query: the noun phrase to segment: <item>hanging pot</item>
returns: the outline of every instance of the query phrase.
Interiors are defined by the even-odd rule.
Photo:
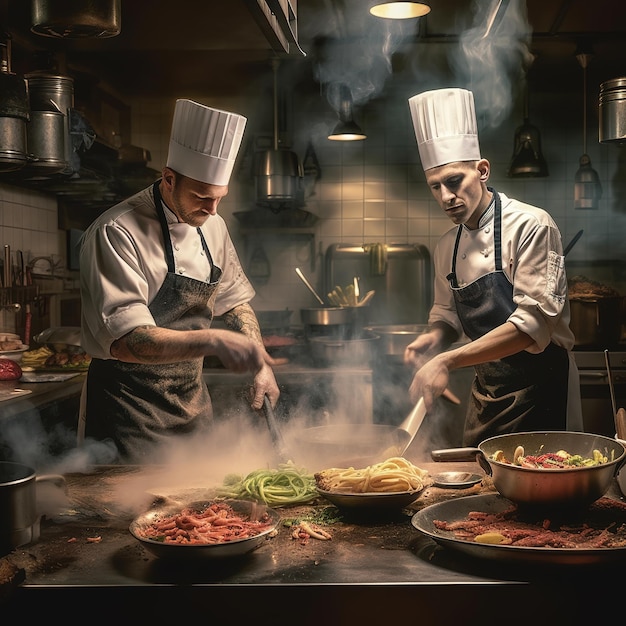
[[[81,2],[59,2],[55,0],[32,0],[31,8],[32,20],[31,30],[40,35],[61,38],[104,38],[116,36],[121,32],[121,0],[81,0]]]
[[[11,72],[10,43],[10,37],[0,43],[0,171],[12,171],[22,168],[28,161],[26,146],[26,126],[29,119],[29,102],[26,81],[22,78]]]
[[[43,72],[34,72],[26,75],[29,93],[30,107],[32,111],[45,112],[60,112],[62,116],[64,138],[62,144],[64,149],[63,160],[67,164],[71,163],[73,150],[70,132],[70,111],[74,106],[74,81],[71,77]],[[46,126],[56,126],[58,121],[53,122],[49,116],[45,121]],[[42,125],[44,119],[38,119],[38,125]]]
[[[621,77],[604,82],[600,85],[599,106],[599,141],[602,143],[626,141],[626,77]]]

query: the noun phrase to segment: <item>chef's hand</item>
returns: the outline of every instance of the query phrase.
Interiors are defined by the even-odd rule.
[[[430,359],[432,355],[438,351],[440,340],[437,334],[433,332],[427,332],[420,335],[404,349],[404,364],[419,368]]]
[[[257,374],[265,368],[272,370],[268,367],[275,363],[263,346],[253,341],[241,333],[228,330],[214,329],[212,333],[213,354],[218,357],[224,366],[228,369],[238,373],[251,372]]]
[[[269,365],[265,365],[255,374],[253,385],[250,391],[251,408],[255,410],[260,410],[263,406],[264,396],[267,395],[273,408],[276,406],[280,393],[273,371]]]
[[[442,394],[449,384],[449,371],[443,361],[435,357],[422,366],[415,374],[409,389],[409,394],[412,402],[416,404],[420,397],[423,397],[425,407],[427,412],[432,410],[436,399]]]

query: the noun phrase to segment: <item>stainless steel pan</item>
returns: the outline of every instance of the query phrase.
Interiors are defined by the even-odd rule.
[[[149,551],[158,557],[162,558],[192,561],[200,561],[210,559],[220,559],[230,557],[240,557],[257,549],[275,532],[280,520],[280,516],[278,512],[261,503],[241,500],[227,500],[228,504],[237,512],[253,520],[261,519],[266,513],[271,523],[271,527],[255,536],[223,543],[194,545],[168,544],[148,539],[142,536],[141,529],[150,526],[154,521],[179,513],[184,505],[193,509],[200,509],[207,505],[206,501],[191,502],[186,504],[168,502],[157,505],[133,520],[129,528],[130,533]]]
[[[626,458],[626,447],[614,439],[594,434],[564,431],[515,433],[497,436],[481,442],[477,448],[463,448],[431,451],[433,461],[459,461],[476,460],[492,479],[497,490],[508,499],[520,505],[550,507],[584,507],[604,495]],[[533,469],[495,461],[490,458],[497,450],[502,450],[506,458],[513,460],[515,449],[522,445],[526,454],[531,455],[562,450],[585,457],[593,457],[593,449],[598,449],[609,458],[607,463],[595,466],[566,469]]]
[[[482,494],[456,498],[425,507],[413,515],[411,522],[414,528],[429,537],[442,546],[469,556],[490,561],[499,561],[511,564],[580,565],[599,564],[622,561],[626,558],[626,547],[577,548],[532,547],[481,543],[456,537],[453,532],[438,528],[434,521],[441,520],[451,523],[465,520],[470,513],[476,511],[497,514],[509,509],[511,505],[511,501],[498,494]],[[617,513],[615,522],[621,523]]]

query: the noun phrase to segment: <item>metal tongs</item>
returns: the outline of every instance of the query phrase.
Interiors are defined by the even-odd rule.
[[[283,463],[287,462],[289,457],[285,443],[268,396],[265,394],[263,406],[263,413],[265,417],[272,442],[275,451],[280,462]]]

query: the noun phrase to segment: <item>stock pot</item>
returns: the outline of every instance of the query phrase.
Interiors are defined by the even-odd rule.
[[[60,475],[50,474],[37,476],[35,470],[29,466],[18,463],[1,461],[0,466],[0,556],[19,546],[35,541],[39,538],[40,524],[40,514],[37,503],[37,484],[43,482],[52,483],[56,486],[65,490],[65,479]]]

